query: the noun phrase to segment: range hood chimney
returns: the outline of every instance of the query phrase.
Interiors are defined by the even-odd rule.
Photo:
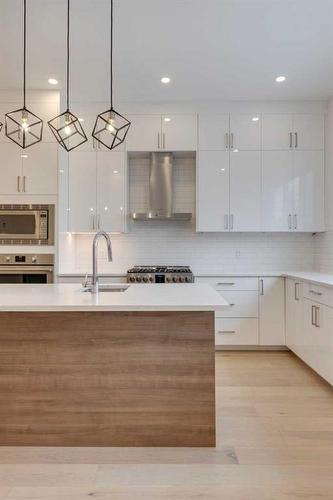
[[[168,220],[187,221],[191,219],[193,213],[173,213],[173,162],[174,158],[173,153],[167,152],[152,152],[150,155],[149,182],[149,211],[146,213],[132,213],[133,220]]]

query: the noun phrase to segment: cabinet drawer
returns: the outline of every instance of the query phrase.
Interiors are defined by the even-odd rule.
[[[333,288],[326,287],[313,284],[309,283],[303,283],[303,296],[306,298],[330,307],[333,307]]]
[[[258,291],[258,278],[254,277],[220,277],[200,277],[195,279],[196,282],[200,283],[207,283],[214,287],[217,290],[247,290]]]
[[[258,318],[258,293],[255,291],[239,291],[219,291],[220,295],[224,297],[226,301],[230,304],[228,308],[218,311],[216,314],[217,317],[250,318]]]
[[[257,319],[229,319],[215,318],[215,345],[258,345],[258,323]]]

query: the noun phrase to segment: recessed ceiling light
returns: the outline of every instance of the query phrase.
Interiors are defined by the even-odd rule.
[[[170,77],[163,77],[162,76],[161,81],[163,84],[167,84],[170,83],[171,80]]]
[[[48,83],[52,85],[56,85],[58,84],[58,80],[54,78],[49,78],[48,81]]]
[[[170,122],[171,120],[171,118],[169,117],[165,117],[164,120],[166,122]]]
[[[234,153],[238,153],[240,151],[237,149],[238,148],[234,149],[233,150]]]
[[[22,154],[21,157],[22,158],[26,159],[27,157],[28,159],[28,155],[26,154]]]
[[[119,171],[117,170],[113,170],[114,175],[115,174],[119,174]]]
[[[257,122],[255,121],[259,121],[259,117],[254,117],[253,116],[252,121]]]
[[[280,83],[285,81],[286,79],[286,77],[281,75],[281,76],[276,77],[275,80],[276,82]]]

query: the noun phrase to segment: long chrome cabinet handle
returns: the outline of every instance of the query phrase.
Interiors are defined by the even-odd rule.
[[[288,216],[288,227],[291,231],[292,227],[292,216],[290,213]]]
[[[293,146],[293,139],[292,132],[290,132],[289,135],[289,148],[292,148]]]
[[[226,150],[227,148],[228,150],[228,133],[225,133],[224,140]]]
[[[314,290],[310,289],[309,292],[310,293],[311,293],[318,296],[322,296],[323,294],[322,292],[318,292]]]
[[[316,306],[315,307],[315,325],[318,329],[320,326],[319,319],[320,307]]]
[[[21,192],[20,189],[20,176],[17,176],[17,191],[20,192]]]
[[[226,335],[230,334],[234,334],[237,332],[233,330],[221,330],[216,333]]]
[[[234,147],[234,134],[232,133],[229,135],[231,136],[230,149],[233,149]]]
[[[296,230],[298,225],[297,216],[297,214],[294,214],[294,229]]]
[[[23,176],[23,192],[26,192],[26,176]]]
[[[260,288],[260,295],[262,295],[263,297],[264,293],[264,280],[262,279],[259,280]]]
[[[225,214],[224,219],[224,229],[226,230],[230,229],[229,228],[228,220],[229,218],[228,214]]]
[[[294,296],[295,300],[298,301],[300,300],[299,293],[298,294],[299,288],[300,283],[296,282],[295,281]]]
[[[298,132],[295,132],[294,136],[295,134],[295,148],[298,148]]]
[[[315,319],[315,312],[316,306],[312,305],[311,308],[311,324],[314,326],[316,326]]]
[[[233,282],[219,282],[215,285],[219,286],[226,285],[231,286],[236,284]]]

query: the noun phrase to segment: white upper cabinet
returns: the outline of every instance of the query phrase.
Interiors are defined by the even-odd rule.
[[[127,117],[131,123],[127,136],[126,142],[128,151],[152,151],[159,150],[162,144],[161,129],[161,115],[131,115]]]
[[[69,231],[74,232],[87,232],[97,230],[96,197],[96,153],[92,152],[71,152],[69,163],[69,212],[68,223]]]
[[[322,151],[295,151],[293,155],[293,160],[294,164],[293,169],[294,207],[294,217],[293,224],[295,230],[312,232],[324,230],[325,224],[324,195],[324,160]]]
[[[294,147],[299,150],[324,150],[324,116],[320,114],[298,114],[293,116]]]
[[[57,195],[58,185],[58,144],[41,142],[31,147],[26,153],[27,157],[23,159],[23,189],[24,193],[38,195],[38,194],[53,195]]]
[[[197,119],[196,115],[182,115],[168,114],[162,116],[162,124],[161,149],[171,151],[195,151],[197,148]]]
[[[128,118],[131,122],[131,126],[127,136],[126,142],[128,151],[195,151],[197,148],[197,119],[196,115],[174,114],[167,114],[165,115],[129,115]]]
[[[21,192],[21,187],[23,190],[23,185],[21,185],[22,169],[22,157],[21,159],[22,152],[19,147],[12,143],[4,143],[0,143],[0,176],[1,180],[0,185],[0,194],[6,195],[9,194],[17,194]]]
[[[262,117],[262,145],[264,150],[288,150],[292,148],[293,142],[293,118],[292,114],[264,114]]]
[[[265,151],[263,154],[262,177],[262,229],[265,231],[288,231],[292,229],[292,217],[294,212],[293,197],[293,156],[292,152],[286,151]]]
[[[229,231],[229,151],[200,151],[198,160],[197,181],[197,231],[216,232],[220,232]]]
[[[320,114],[263,114],[263,127],[262,131],[263,141],[263,150],[285,150],[289,149],[308,150],[324,150],[324,116]]]
[[[260,208],[261,182],[261,155],[260,151],[240,151],[230,153],[230,230],[237,231],[260,231],[261,227]]]
[[[125,208],[124,204],[125,198],[125,155],[121,152],[106,152],[97,154],[97,223],[98,229],[102,229],[108,232],[125,232]]]
[[[198,133],[198,150],[224,150],[229,149],[228,141],[229,137],[229,114],[213,115],[208,115],[202,114],[199,116]]]
[[[247,150],[261,150],[261,116],[257,114],[230,114],[230,149]]]

